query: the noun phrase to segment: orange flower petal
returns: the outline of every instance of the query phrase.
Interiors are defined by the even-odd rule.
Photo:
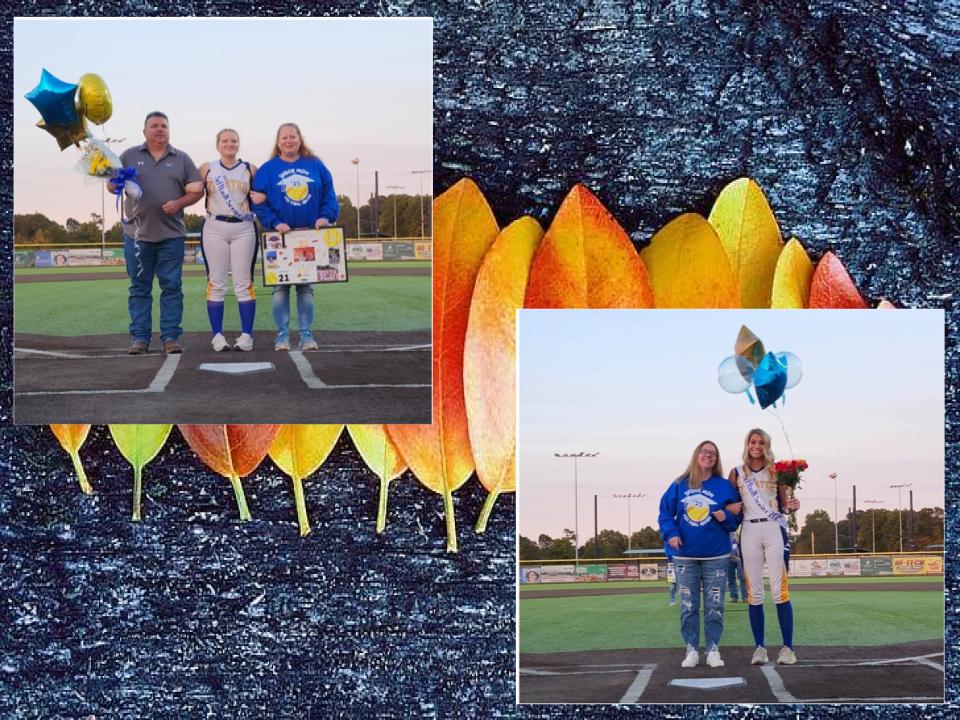
[[[783,245],[780,230],[775,217],[759,185],[750,178],[741,178],[730,183],[721,191],[709,215],[709,222],[715,228],[728,255],[740,288],[740,300],[743,308],[769,308],[775,267]]]
[[[866,309],[867,305],[857,290],[851,278],[838,258],[831,252],[827,252],[820,260],[813,274],[811,285],[809,307],[813,309]]]
[[[713,227],[700,214],[686,213],[674,219],[655,234],[650,245],[641,252],[641,257],[646,265],[654,291],[657,308],[737,308],[741,305],[739,288],[726,251]]]
[[[653,295],[646,269],[625,232],[595,196],[585,186],[577,184],[570,192],[561,205],[551,225],[541,241],[532,264],[524,304],[528,308],[653,308]]]
[[[809,304],[811,279],[813,274],[813,265],[805,250],[796,238],[792,238],[781,251],[774,274],[770,307],[777,309],[799,309],[806,308]]]
[[[484,256],[499,231],[490,207],[477,186],[465,178],[434,200],[433,384],[432,425],[390,425],[387,429],[401,454],[422,484],[443,496],[448,535],[448,550],[455,551],[457,547],[452,495],[472,474],[474,467],[470,446],[463,390],[463,352],[470,302],[476,277]]]
[[[477,277],[471,304],[464,351],[464,388],[470,440],[478,478],[491,495],[478,527],[482,529],[498,494],[516,490],[516,480],[514,463],[516,418],[515,398],[516,382],[516,310],[522,308],[534,253],[543,235],[541,225],[531,218],[521,218],[503,230],[487,253]]]

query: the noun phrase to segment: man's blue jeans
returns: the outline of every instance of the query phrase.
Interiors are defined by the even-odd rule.
[[[723,629],[724,596],[727,583],[727,570],[730,556],[723,556],[718,558],[702,559],[675,557],[674,562],[676,570],[681,602],[680,619],[682,638],[688,647],[699,649],[701,593],[703,597],[705,638],[708,651],[718,646]]]
[[[730,560],[728,572],[729,592],[732,599],[737,600],[740,596],[747,602],[746,586],[741,563]]]
[[[300,284],[295,286],[297,293],[297,316],[300,344],[313,340],[312,331],[314,312],[313,286],[309,284]],[[289,304],[290,286],[286,285],[273,287],[272,302],[273,313],[277,331],[276,342],[289,342],[290,302]]]
[[[131,282],[129,290],[128,309],[131,320],[129,330],[134,341],[139,340],[149,344],[152,332],[152,293],[154,276],[157,280],[160,288],[160,336],[162,341],[178,340],[182,333],[181,325],[183,313],[182,272],[185,237],[170,238],[157,242],[136,241],[125,234],[124,244],[126,267]]]

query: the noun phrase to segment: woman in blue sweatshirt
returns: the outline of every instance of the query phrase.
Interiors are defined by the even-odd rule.
[[[293,229],[312,229],[334,224],[340,211],[330,172],[304,142],[299,127],[292,123],[285,123],[279,127],[271,158],[261,167],[254,178],[253,189],[266,195],[266,202],[252,206],[264,227],[285,233]],[[312,334],[313,311],[313,286],[305,283],[297,285],[297,312],[300,350],[316,350],[318,346]],[[273,313],[277,328],[275,350],[285,351],[290,349],[289,336],[289,285],[281,285],[273,288]]]
[[[686,654],[681,667],[694,667],[699,664],[699,652],[701,591],[703,597],[705,637],[707,653],[706,662],[711,667],[723,667],[718,647],[723,628],[724,594],[727,581],[727,570],[731,549],[730,532],[735,530],[740,522],[737,516],[724,510],[726,505],[740,501],[739,494],[724,476],[717,447],[712,441],[703,441],[695,449],[685,472],[672,483],[661,499],[659,521],[661,537],[674,551],[674,562],[681,601],[680,621],[682,637],[686,646]]]

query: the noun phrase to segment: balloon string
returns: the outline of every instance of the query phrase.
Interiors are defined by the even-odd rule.
[[[795,460],[794,452],[791,445],[789,436],[783,423],[779,411],[775,406],[772,406],[765,409],[770,412],[775,416],[779,423],[790,452],[791,460]]]

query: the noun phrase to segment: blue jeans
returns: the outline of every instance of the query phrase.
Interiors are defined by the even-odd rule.
[[[719,558],[707,559],[683,558],[678,557],[674,559],[681,599],[680,621],[682,638],[688,647],[699,648],[701,591],[703,596],[705,641],[708,651],[718,646],[723,628],[724,597],[727,581],[728,555]]]
[[[746,602],[747,598],[745,580],[742,567],[740,563],[731,560],[729,564],[729,571],[728,575],[729,587],[729,594],[732,599],[736,600],[741,596]],[[739,595],[738,592],[738,583],[739,585]]]
[[[300,284],[295,286],[297,293],[297,316],[300,344],[313,339],[312,330],[314,311],[313,286],[309,284]],[[273,313],[277,331],[276,342],[289,342],[290,305],[289,300],[291,286],[285,285],[273,287],[272,302]]]
[[[162,341],[178,340],[182,333],[181,325],[183,313],[182,270],[184,258],[184,237],[169,238],[158,242],[137,241],[124,235],[124,249],[127,272],[131,282],[129,290],[128,305],[130,320],[129,331],[132,338],[149,344],[152,332],[152,294],[154,277],[156,277],[161,291],[160,300],[160,336]]]
[[[675,565],[674,568],[674,581],[669,584],[669,588],[668,592],[670,603],[675,602],[677,594],[677,590],[678,586]],[[673,565],[673,561],[668,561],[668,566]]]

